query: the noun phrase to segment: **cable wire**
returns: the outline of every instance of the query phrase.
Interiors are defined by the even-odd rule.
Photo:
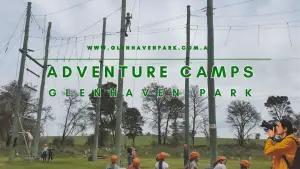
[[[137,41],[137,46],[139,46],[139,30],[140,16],[140,0],[139,0],[138,4],[139,3],[138,19],[138,26]],[[133,92],[135,92],[135,85],[136,81],[135,80],[137,79],[134,78],[133,88]],[[138,51],[136,51],[136,58],[137,60],[138,55]],[[137,61],[136,59],[135,62],[135,67],[137,62]],[[132,108],[133,106],[133,98],[132,100]]]
[[[13,38],[21,34],[23,34],[24,31],[23,30],[21,31],[17,34],[13,35],[11,38]],[[10,39],[10,37],[8,38],[7,38],[1,41],[0,44],[4,42],[5,42]]]
[[[43,16],[47,15],[47,16],[59,13],[70,9],[74,8],[83,4],[85,4],[94,0],[90,0],[80,3],[77,4],[66,8],[64,9],[63,9],[49,13],[41,15],[42,14],[39,15],[35,15],[38,16]]]
[[[14,29],[14,30],[7,43],[1,51],[0,54],[5,50],[3,49],[6,49],[5,52],[6,53],[8,49],[9,44],[17,29],[18,28],[21,21],[25,14],[25,11],[28,9],[26,8],[23,13],[17,24],[17,25]]]
[[[35,20],[36,25],[37,25],[39,30],[42,30],[43,35],[45,33],[45,29],[41,27],[32,13],[31,12],[31,17],[34,22]]]
[[[134,12],[135,6],[137,0],[135,0],[134,3],[131,14]]]
[[[259,14],[251,15],[230,15],[232,16],[228,15],[229,16],[223,15],[219,15],[213,16],[216,18],[235,18],[242,17],[240,18],[247,17],[260,17],[267,16],[276,15],[280,15],[290,13],[299,12],[300,10],[300,9],[296,9],[296,10],[287,11],[272,13]],[[203,18],[205,17],[206,19],[206,16],[203,16],[193,15],[191,16],[198,17],[202,17],[200,18],[204,17]]]
[[[103,21],[103,17],[102,19],[94,23],[88,27],[81,31],[70,37],[72,38],[76,36],[89,29],[94,26]],[[119,8],[108,15],[105,17],[107,18],[121,9],[121,7]]]
[[[21,37],[22,39],[22,33],[15,41],[11,46],[11,48],[8,49],[4,56],[0,58],[0,65],[2,61],[6,58],[7,54],[11,51],[12,47],[13,47],[14,47],[17,42]]]
[[[237,26],[243,28],[231,28],[235,26],[215,26],[214,30],[217,31],[228,31],[228,27],[229,29],[231,27],[230,31],[249,30],[253,29],[257,29],[257,26],[259,25],[252,25],[248,26]],[[163,30],[164,29],[160,29],[160,31],[156,31],[146,30],[149,32],[140,33],[142,32],[140,29],[139,34],[129,34],[132,36],[152,34],[155,34],[167,32],[176,31],[185,29],[184,27],[182,28],[172,29],[168,28]],[[77,42],[81,42],[87,40],[97,39],[102,37],[102,35],[100,33],[99,35],[95,34],[98,36],[89,35],[91,38],[84,38],[86,36],[83,36],[83,38],[85,39],[79,40],[77,40]],[[199,31],[207,31],[206,26],[200,25],[190,25],[193,26],[198,26],[198,28],[196,29],[191,29],[191,31],[196,30],[199,32],[196,33],[200,33]],[[58,47],[74,43],[76,42],[74,41],[67,43],[62,43],[59,45],[50,46],[52,47],[50,48]],[[260,27],[260,29],[286,29],[286,25],[285,27],[278,27],[266,28]],[[112,32],[114,33],[109,33],[105,34],[108,36],[110,35],[112,36],[117,35],[119,36],[117,32]],[[288,26],[291,28],[300,28],[300,26]],[[262,26],[273,25],[271,24],[266,24]],[[41,49],[35,49],[35,51],[39,51]],[[69,42],[70,40],[72,38],[68,38]],[[256,26],[252,28],[251,28],[252,26]],[[286,23],[287,22],[283,23],[286,24]],[[201,26],[202,28],[199,27]],[[77,38],[79,38],[78,36]],[[59,39],[58,37],[57,39]],[[74,37],[73,39],[75,39]]]
[[[233,6],[242,4],[254,1],[255,0],[246,0],[248,1],[236,2],[238,3],[233,3],[226,5],[214,8],[215,9],[219,9]]]

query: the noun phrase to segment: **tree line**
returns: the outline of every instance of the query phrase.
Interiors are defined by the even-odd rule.
[[[143,89],[150,89],[147,96],[141,95],[143,104],[140,111],[137,107],[129,107],[126,101],[123,101],[122,110],[123,117],[122,122],[123,134],[132,139],[134,145],[136,137],[143,135],[143,127],[146,121],[151,124],[153,132],[157,136],[157,140],[154,144],[163,145],[171,144],[176,146],[182,144],[184,133],[184,117],[185,109],[184,98],[181,91],[179,96],[172,95],[172,87],[165,86],[158,83],[150,83]],[[94,90],[89,95],[89,101],[84,101],[77,91],[73,89],[69,89],[69,96],[65,97],[64,102],[64,109],[59,110],[64,114],[63,120],[60,124],[62,136],[56,142],[63,146],[70,136],[84,135],[87,130],[95,125],[96,113],[95,114],[97,97],[94,96]],[[248,101],[240,100],[234,100],[228,104],[226,117],[226,121],[234,130],[239,145],[244,145],[247,140],[255,133],[252,133],[253,129],[259,126],[261,121],[261,113],[256,110],[255,106]],[[117,85],[112,82],[108,82],[102,85],[99,130],[99,146],[114,145],[115,141],[115,130],[116,120],[115,116],[116,108],[116,97],[110,96],[110,89],[116,89]],[[209,126],[207,98],[200,95],[199,85],[191,85],[189,93],[189,123],[190,125],[189,132],[194,147],[195,143],[195,137],[198,135],[203,135],[209,144]],[[5,141],[12,127],[12,122],[17,83],[14,81],[0,88],[0,140]],[[264,104],[269,113],[270,118],[274,120],[285,118],[290,119],[299,130],[300,124],[300,115],[296,113],[292,110],[290,101],[287,96],[269,96]],[[37,111],[37,107],[38,99],[34,99],[34,93],[29,89],[24,87],[22,90],[22,98],[20,115],[25,117],[22,122],[25,129],[33,131],[36,122],[35,115]],[[42,124],[55,120],[53,116],[51,106],[45,106],[43,109],[43,115]],[[163,96],[159,96],[157,91],[161,88],[165,91]],[[88,143],[92,144],[93,138],[91,134],[88,139]],[[42,125],[41,129],[41,133],[43,133],[44,126]],[[64,92],[62,90],[62,95],[66,96]],[[256,134],[256,139],[260,136]]]

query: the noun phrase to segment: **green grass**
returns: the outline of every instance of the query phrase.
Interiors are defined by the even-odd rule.
[[[105,169],[106,165],[108,165],[110,161],[106,160],[100,159],[95,162],[88,162],[86,158],[80,157],[75,158],[77,159],[69,158],[60,158],[54,159],[54,163],[44,163],[40,161],[35,161],[31,163],[27,161],[24,161],[20,159],[18,159],[13,163],[10,165],[6,165],[1,167],[1,162],[2,160],[2,165],[5,159],[0,159],[0,168],[3,169]],[[170,169],[182,169],[183,167],[183,159],[175,158],[169,158],[166,162],[170,165]],[[144,169],[153,169],[155,164],[155,160],[154,157],[152,158],[142,158],[141,161],[141,168]],[[270,161],[262,161],[256,160],[258,161],[253,161],[251,167],[253,169],[263,169],[270,168]],[[239,169],[239,161],[231,160],[229,160],[227,166],[228,169]],[[209,163],[210,162],[206,159],[201,159],[199,163],[198,162],[199,168],[199,169],[203,169],[208,167]],[[126,165],[126,163],[123,164]]]

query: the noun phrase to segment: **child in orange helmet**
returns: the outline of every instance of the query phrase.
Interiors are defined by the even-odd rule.
[[[197,164],[200,158],[200,154],[196,152],[191,152],[190,154],[190,158],[189,162],[185,167],[185,169],[198,169],[198,164]]]
[[[250,166],[250,162],[246,160],[242,160],[240,163],[240,169],[248,169]]]
[[[219,156],[218,155],[217,160],[214,164],[214,166],[213,164],[214,169],[226,169],[226,166],[227,160],[225,156]]]
[[[167,154],[165,152],[161,152],[158,156],[158,161],[155,165],[155,168],[158,169],[168,169],[169,167],[169,166],[165,161],[167,157]]]
[[[111,158],[111,164],[106,167],[106,169],[119,169],[119,166],[115,163],[117,163],[118,157],[116,155],[112,155]]]
[[[134,157],[133,162],[128,168],[129,169],[141,169],[140,166],[140,159],[136,158],[135,159]]]
[[[46,162],[47,155],[48,149],[48,145],[46,144],[44,144],[44,149],[43,149],[41,157],[42,157],[43,162]]]

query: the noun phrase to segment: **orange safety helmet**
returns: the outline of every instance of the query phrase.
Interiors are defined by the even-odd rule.
[[[136,158],[134,159],[133,160],[133,166],[135,167],[139,167],[140,165],[140,159]]]
[[[165,152],[161,152],[159,155],[159,160],[165,160],[167,158],[167,154]]]
[[[250,162],[247,160],[242,160],[240,163],[240,165],[247,167],[251,166],[250,165]]]
[[[196,152],[191,152],[190,155],[190,159],[200,159],[200,154]]]
[[[224,160],[226,160],[226,157],[224,156],[218,156],[217,159],[217,161]]]
[[[115,155],[112,155],[111,157],[111,161],[112,163],[116,163],[118,159],[119,158]]]

